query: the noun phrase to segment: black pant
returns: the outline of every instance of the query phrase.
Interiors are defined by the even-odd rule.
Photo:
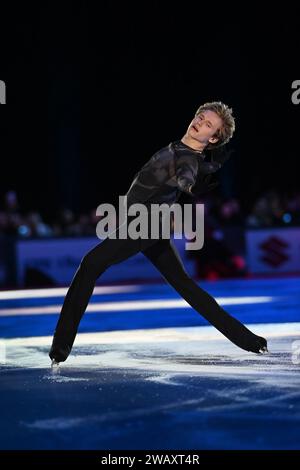
[[[231,341],[244,350],[256,352],[267,343],[264,339],[254,334],[241,323],[226,312],[216,301],[213,297],[200,287],[189,275],[185,269],[181,259],[171,239],[165,239],[161,237],[157,239],[113,239],[108,236],[84,256],[76,272],[66,295],[54,335],[53,341],[49,355],[51,359],[55,359],[59,362],[66,360],[72,348],[80,321],[86,309],[97,279],[103,272],[111,266],[121,262],[141,251],[154,265],[170,285],[200,314],[205,318]],[[117,235],[120,228],[116,228]]]

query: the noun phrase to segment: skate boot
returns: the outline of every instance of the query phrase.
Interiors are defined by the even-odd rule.
[[[56,362],[57,363],[64,362],[68,357],[71,351],[71,348],[67,345],[60,345],[54,340],[50,350],[49,352],[49,356],[51,360]]]
[[[250,350],[251,351],[255,353],[261,354],[265,354],[269,352],[267,346],[267,342],[265,338],[258,336],[256,336]]]
[[[263,348],[259,349],[259,353],[264,354],[268,353],[269,352],[267,348],[267,346],[263,346],[261,347]]]

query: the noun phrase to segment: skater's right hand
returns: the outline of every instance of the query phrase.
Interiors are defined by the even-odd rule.
[[[207,175],[202,179],[198,179],[191,189],[191,193],[195,196],[197,196],[208,192],[214,189],[219,185],[219,181],[215,181],[211,182],[211,175]]]

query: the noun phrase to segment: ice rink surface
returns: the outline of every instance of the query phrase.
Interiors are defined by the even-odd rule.
[[[198,282],[230,313],[242,321],[254,332],[268,339],[269,354],[259,355],[241,350],[230,342],[187,304],[166,284],[130,286],[97,287],[84,317],[72,352],[67,361],[57,368],[51,369],[48,354],[51,338],[65,289],[0,292],[0,322],[1,422],[0,435],[1,449],[210,449],[299,449],[300,399],[300,280],[296,278],[271,280],[233,280],[213,282]]]

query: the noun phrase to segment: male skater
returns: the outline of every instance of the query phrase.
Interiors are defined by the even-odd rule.
[[[255,335],[240,322],[225,311],[210,294],[204,290],[189,276],[171,239],[167,238],[149,239],[118,238],[119,225],[116,230],[117,238],[106,237],[83,257],[66,295],[55,331],[49,355],[53,365],[66,360],[71,351],[80,321],[86,309],[97,279],[111,265],[122,262],[140,251],[151,261],[170,285],[200,314],[236,345],[244,350],[259,353],[267,352],[267,341],[262,337]],[[194,196],[211,190],[218,183],[210,181],[212,174],[222,167],[226,157],[211,157],[211,161],[205,161],[204,149],[213,149],[228,143],[235,129],[235,121],[230,108],[221,102],[204,103],[198,108],[195,115],[182,139],[171,143],[154,154],[134,177],[125,199],[128,206],[134,203],[144,203],[150,214],[152,203],[166,203],[170,206],[177,200],[182,192]]]

